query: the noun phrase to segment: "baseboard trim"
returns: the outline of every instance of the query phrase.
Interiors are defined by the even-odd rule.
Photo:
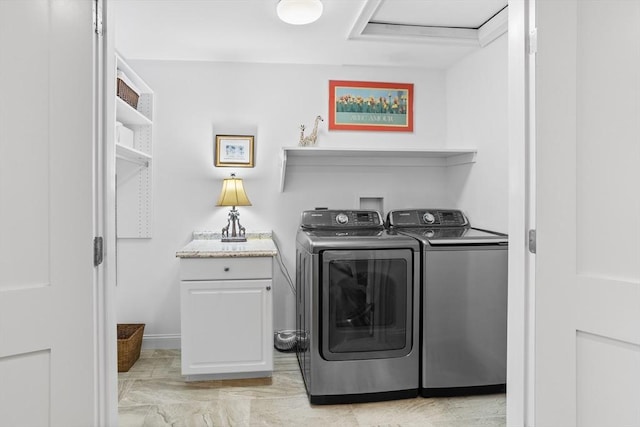
[[[181,338],[180,334],[151,334],[143,336],[142,349],[181,349]]]

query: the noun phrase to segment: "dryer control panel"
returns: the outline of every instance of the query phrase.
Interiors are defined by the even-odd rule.
[[[412,209],[410,210],[397,210],[389,212],[387,218],[387,224],[391,227],[469,227],[470,225],[465,215],[460,210],[442,209]]]
[[[358,229],[383,228],[382,218],[379,212],[367,210],[311,210],[309,211],[303,211],[300,225],[302,229],[315,229],[319,230],[324,229]]]

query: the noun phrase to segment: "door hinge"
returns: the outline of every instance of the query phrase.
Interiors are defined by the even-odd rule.
[[[103,261],[103,237],[94,237],[93,251],[94,251],[93,257],[94,261],[94,266],[96,267],[100,265]]]
[[[537,29],[535,28],[529,32],[528,41],[528,52],[531,56],[537,53]]]
[[[94,30],[97,35],[102,36],[103,34],[103,24],[102,7],[102,3],[98,0],[94,0],[93,5],[93,22]]]
[[[536,252],[536,247],[537,243],[536,238],[536,230],[534,229],[530,229],[528,233],[528,248],[530,253],[535,254]]]

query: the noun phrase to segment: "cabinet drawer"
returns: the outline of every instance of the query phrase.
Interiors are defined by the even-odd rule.
[[[272,257],[256,257],[234,258],[180,258],[181,270],[181,280],[223,280],[246,279],[268,279],[272,278]]]

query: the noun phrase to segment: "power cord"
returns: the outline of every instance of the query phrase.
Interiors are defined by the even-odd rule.
[[[294,296],[296,296],[296,291],[293,282],[285,265],[282,259],[280,247],[274,234],[272,232],[272,239],[276,247],[277,251],[276,260],[277,258],[281,271],[285,277]]]

